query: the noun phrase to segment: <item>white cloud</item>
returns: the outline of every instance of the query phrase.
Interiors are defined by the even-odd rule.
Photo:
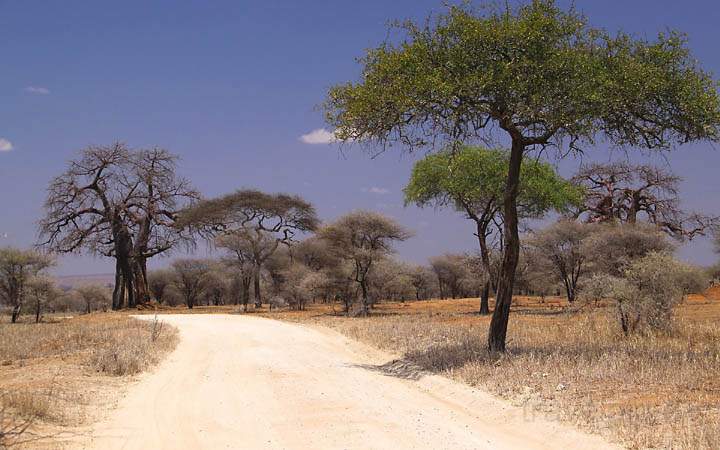
[[[390,192],[388,189],[380,187],[371,187],[369,188],[363,188],[362,191],[378,195],[384,195],[389,193]]]
[[[316,129],[306,134],[300,136],[299,140],[304,143],[309,144],[329,144],[333,143],[337,141],[337,139],[333,132],[327,130],[323,128],[319,128],[321,129]]]
[[[7,152],[13,150],[13,145],[9,140],[2,138],[0,138],[0,152]]]
[[[48,88],[36,86],[29,86],[24,89],[24,91],[33,94],[45,95],[50,94],[50,90]]]

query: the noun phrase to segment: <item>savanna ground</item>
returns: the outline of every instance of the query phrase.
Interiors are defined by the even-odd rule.
[[[164,355],[175,347],[177,340],[177,330],[157,322],[138,321],[123,314],[100,313],[74,317],[50,317],[38,324],[28,322],[9,324],[4,316],[0,325],[0,449],[7,447],[53,448],[53,436],[95,420],[112,405],[134,375],[154,366]]]
[[[395,354],[397,367],[414,366],[421,370],[442,374],[489,391],[526,408],[529,417],[539,414],[575,424],[633,448],[720,449],[720,286],[704,294],[690,296],[675,312],[673,332],[661,335],[624,337],[615,319],[613,307],[570,307],[559,298],[548,298],[542,304],[538,298],[516,297],[509,333],[508,354],[500,357],[488,354],[485,347],[489,318],[477,315],[478,299],[379,303],[369,318],[347,318],[335,314],[337,305],[309,305],[306,311],[290,311],[268,314],[272,318],[330,327],[350,337]]]
[[[509,336],[508,355],[494,356],[486,353],[485,342],[489,318],[477,315],[478,299],[378,303],[369,318],[349,318],[342,315],[338,305],[310,304],[305,311],[250,311],[274,319],[327,327],[397,356],[386,372],[400,376],[416,370],[441,374],[497,394],[526,409],[528,420],[536,414],[569,422],[633,448],[716,449],[720,445],[720,286],[702,295],[693,295],[676,309],[672,333],[624,338],[610,306],[569,306],[560,298],[515,297]],[[154,323],[137,321],[120,312],[53,320],[42,324],[0,325],[0,390],[3,396],[5,430],[12,423],[22,425],[25,418],[33,417],[32,427],[23,437],[32,439],[98,419],[97,412],[110,406],[128,383],[128,376],[151,367],[176,345],[176,330],[165,326],[157,337]],[[237,313],[237,306],[159,309],[174,313]]]

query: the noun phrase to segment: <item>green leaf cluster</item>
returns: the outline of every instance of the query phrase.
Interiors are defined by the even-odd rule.
[[[451,205],[462,211],[479,216],[485,214],[497,215],[502,208],[503,195],[508,171],[509,151],[502,149],[490,149],[474,146],[464,146],[454,151],[448,150],[429,155],[415,163],[410,180],[404,190],[406,204],[445,206]],[[535,159],[527,159],[523,165],[518,200],[520,216],[528,218],[542,216],[550,210],[565,212],[581,204],[584,196],[582,189],[559,176],[549,163]]]

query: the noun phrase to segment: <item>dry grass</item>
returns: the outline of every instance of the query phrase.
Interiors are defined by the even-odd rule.
[[[122,389],[127,382],[127,375],[137,374],[155,365],[164,355],[176,346],[178,330],[152,321],[148,322],[134,319],[122,314],[93,314],[91,315],[37,324],[27,323],[12,324],[0,322],[0,448],[14,441],[33,440],[52,434],[59,429],[85,422],[89,412],[105,400],[114,398],[115,392]],[[27,423],[31,425],[23,434],[2,437],[3,430],[23,425]]]
[[[331,327],[351,337],[396,354],[402,361],[425,371],[443,374],[490,391],[538,413],[576,424],[634,448],[720,449],[720,296],[714,299],[696,296],[676,310],[675,328],[671,334],[624,338],[609,308],[567,309],[558,298],[542,304],[531,298],[518,298],[509,331],[509,354],[499,357],[489,354],[484,347],[489,318],[475,315],[477,300],[456,300],[381,304],[373,317],[350,319],[333,315],[328,306],[316,306],[305,312],[284,312],[270,317],[313,323]]]

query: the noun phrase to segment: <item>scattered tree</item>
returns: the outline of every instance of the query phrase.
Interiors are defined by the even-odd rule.
[[[41,245],[52,251],[63,253],[74,253],[84,251],[116,259],[115,280],[112,305],[115,310],[149,300],[147,282],[147,259],[168,251],[179,243],[191,243],[191,236],[185,228],[176,226],[177,211],[198,198],[197,192],[191,188],[187,180],[177,177],[175,173],[176,157],[164,150],[158,149],[132,151],[120,142],[107,146],[93,146],[83,150],[79,159],[71,161],[66,172],[51,181],[45,205],[45,216],[40,223]]]
[[[576,300],[578,283],[582,275],[586,273],[588,269],[587,261],[588,253],[586,248],[588,239],[595,230],[594,226],[569,220],[560,220],[554,224],[532,235],[528,242],[528,246],[532,249],[531,258],[537,264],[546,266],[548,270],[544,270],[554,275],[549,279],[544,280],[546,284],[551,284],[550,279],[555,278],[561,282],[565,290],[568,301],[572,303]]]
[[[600,298],[614,300],[621,328],[625,335],[648,330],[668,331],[671,325],[672,309],[688,293],[702,291],[708,284],[701,275],[701,271],[676,260],[668,253],[650,252],[645,256],[630,263],[620,277],[604,274],[593,276],[583,294],[590,299]]]
[[[85,285],[77,288],[75,291],[84,304],[84,313],[89,314],[95,310],[99,310],[106,311],[110,305],[111,301],[106,288],[98,285]]]
[[[478,239],[482,266],[486,274],[481,299],[480,314],[489,314],[489,295],[491,287],[497,275],[492,269],[490,258],[491,251],[488,239],[494,234],[496,244],[502,243],[502,210],[504,186],[507,175],[510,153],[506,150],[464,146],[457,149],[431,154],[415,163],[410,180],[404,191],[406,203],[414,203],[420,206],[433,205],[437,207],[451,206],[462,212],[475,223],[475,235]],[[552,209],[564,212],[572,206],[578,206],[582,198],[582,191],[560,177],[549,164],[536,160],[529,160],[522,166],[521,180],[518,196],[518,219],[541,217]]]
[[[160,270],[155,270],[149,273],[147,277],[149,290],[153,297],[158,303],[162,304],[165,298],[168,287],[173,283],[174,273],[170,270],[162,269]]]
[[[22,250],[10,247],[0,248],[0,302],[10,306],[11,308],[11,322],[16,323],[21,313],[24,301],[26,296],[29,283],[37,276],[53,264],[53,260],[47,256],[32,250]]]
[[[412,235],[405,228],[391,219],[380,214],[368,211],[355,211],[339,218],[335,222],[320,229],[317,234],[327,242],[335,257],[349,261],[353,265],[352,278],[359,286],[361,290],[361,307],[360,314],[367,315],[370,306],[368,274],[373,265],[394,251],[393,244],[407,239]]]
[[[174,284],[189,309],[192,309],[203,294],[206,286],[206,278],[210,268],[208,261],[197,259],[177,259],[172,264],[172,268],[175,273],[175,279]]]
[[[262,303],[260,280],[262,265],[277,249],[280,244],[289,245],[294,242],[296,234],[315,230],[319,223],[314,207],[298,196],[285,194],[269,194],[256,190],[249,189],[240,191],[217,198],[203,201],[183,211],[180,222],[180,227],[189,227],[208,237],[214,238],[223,234],[232,234],[234,239],[243,241],[254,268],[255,307],[260,307]]]
[[[363,67],[361,81],[331,87],[326,102],[326,117],[339,141],[359,143],[381,152],[395,143],[407,149],[450,147],[480,139],[498,142],[498,130],[512,142],[503,199],[504,237],[503,260],[498,280],[496,305],[489,330],[488,346],[491,351],[504,351],[517,264],[520,250],[517,201],[522,178],[521,168],[527,152],[555,147],[562,151],[579,151],[601,139],[613,145],[665,150],[676,144],[706,140],[718,140],[720,133],[720,105],[715,81],[700,68],[688,49],[685,36],[675,32],[661,33],[654,42],[619,33],[615,35],[589,25],[588,19],[574,9],[564,11],[551,0],[535,0],[514,9],[489,6],[474,13],[469,6],[450,7],[447,13],[438,15],[418,24],[408,21],[399,28],[406,34],[370,50],[360,61]]]
[[[635,165],[625,162],[618,162],[609,164],[592,164],[583,166],[573,180],[585,189],[586,194],[585,201],[579,212],[590,222],[602,222],[607,223],[618,222],[634,224],[642,217],[673,237],[680,239],[687,238],[691,239],[698,235],[703,235],[716,224],[719,219],[696,213],[688,213],[681,210],[679,205],[678,186],[681,179],[667,169],[648,165]]]

